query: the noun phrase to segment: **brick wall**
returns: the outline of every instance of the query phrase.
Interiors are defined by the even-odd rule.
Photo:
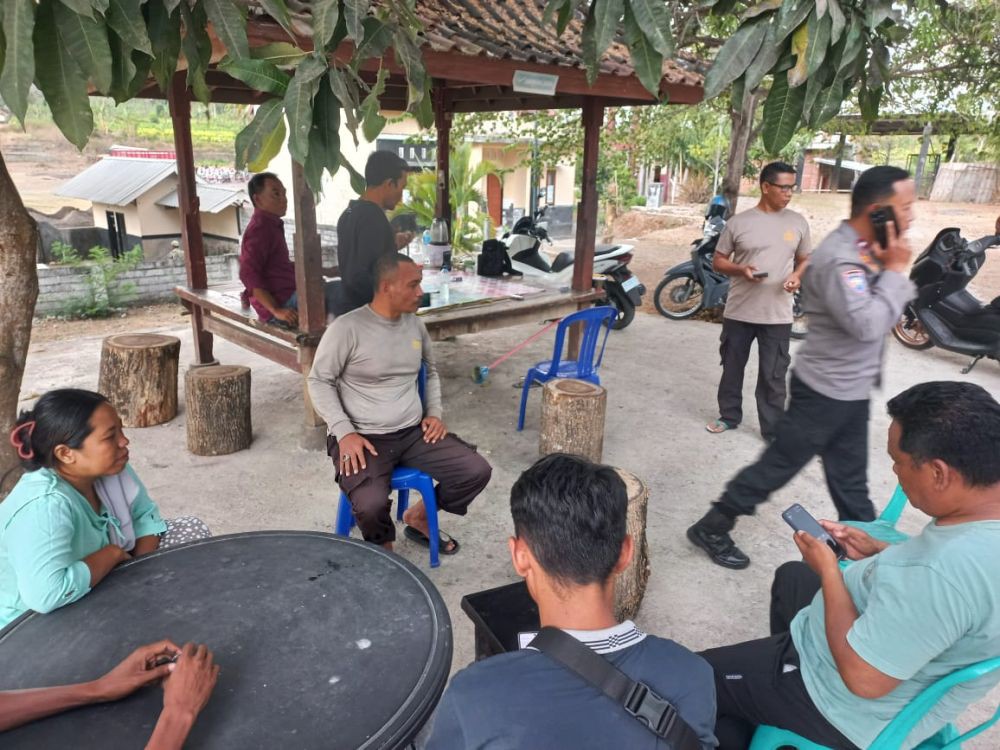
[[[134,284],[134,288],[128,300],[128,304],[145,304],[177,299],[172,291],[175,286],[186,284],[186,275],[183,259],[177,257],[140,263],[135,269],[121,275],[118,282]],[[75,267],[38,267],[39,295],[35,310],[35,316],[59,315],[74,300],[87,297],[89,291],[85,277],[90,272],[87,266]],[[226,282],[237,278],[238,268],[236,254],[208,256],[206,262],[209,284]]]

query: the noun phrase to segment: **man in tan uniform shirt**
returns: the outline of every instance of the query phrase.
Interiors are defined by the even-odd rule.
[[[731,218],[720,237],[713,261],[714,269],[731,277],[720,342],[720,352],[723,371],[718,390],[719,418],[705,427],[709,432],[720,433],[737,427],[742,421],[742,393],[745,368],[754,339],[758,344],[759,371],[755,393],[761,432],[766,441],[773,440],[775,427],[784,410],[786,395],[786,374],[790,362],[789,349],[792,319],[792,294],[798,289],[811,247],[808,223],[803,216],[787,208],[795,182],[795,170],[788,164],[773,161],[760,172],[761,199],[756,206]]]

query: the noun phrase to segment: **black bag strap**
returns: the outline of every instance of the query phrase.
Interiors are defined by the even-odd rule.
[[[675,707],[642,682],[637,683],[603,657],[570,635],[557,628],[543,627],[529,645],[547,655],[601,691],[652,732],[667,742],[671,750],[701,750],[702,745],[695,732],[678,713]]]

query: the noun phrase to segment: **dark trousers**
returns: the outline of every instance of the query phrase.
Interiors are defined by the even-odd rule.
[[[334,463],[337,482],[350,500],[357,524],[365,540],[377,544],[395,541],[395,528],[391,514],[390,482],[393,469],[400,464],[429,474],[437,482],[436,497],[438,508],[457,515],[465,515],[468,506],[489,482],[492,470],[488,462],[476,452],[476,448],[452,434],[433,444],[424,442],[421,427],[417,425],[393,433],[363,436],[371,442],[378,454],[374,456],[366,452],[366,467],[358,473],[347,476],[340,473],[340,454],[336,438],[328,436],[328,452]]]
[[[720,511],[730,517],[753,514],[757,505],[767,500],[770,494],[784,486],[816,455],[821,456],[826,481],[840,520],[869,521],[875,519],[875,510],[868,493],[867,464],[869,400],[841,401],[821,395],[797,379],[793,373],[790,386],[791,396],[788,410],[778,423],[774,440],[755,463],[739,472],[727,485],[717,505]]]
[[[716,731],[720,750],[747,750],[757,725],[769,725],[787,729],[818,744],[838,750],[857,750],[856,746],[824,718],[810,698],[801,677],[799,657],[787,628],[800,608],[808,604],[820,588],[818,577],[803,562],[789,562],[777,569],[772,587],[771,614],[771,637],[705,651],[701,654],[714,669],[717,695],[717,718]]]
[[[786,396],[786,376],[790,360],[789,352],[791,324],[766,325],[743,322],[724,318],[720,340],[720,357],[723,370],[718,389],[719,419],[733,428],[742,422],[742,395],[745,370],[753,342],[757,340],[759,365],[755,395],[762,436],[770,440],[774,435],[776,427],[784,411]]]

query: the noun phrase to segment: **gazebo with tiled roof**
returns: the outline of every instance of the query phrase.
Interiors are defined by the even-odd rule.
[[[593,85],[588,83],[582,55],[582,19],[571,19],[562,37],[543,18],[544,0],[416,0],[415,12],[424,24],[421,53],[430,80],[437,139],[437,215],[449,219],[448,166],[452,114],[463,112],[492,112],[580,108],[584,130],[581,197],[577,209],[574,274],[570,293],[546,301],[451,312],[426,323],[437,338],[561,315],[593,303],[592,277],[598,207],[596,180],[600,133],[605,106],[635,106],[657,104],[694,104],[702,100],[702,77],[695,60],[664,60],[659,99],[646,90],[636,75],[626,46],[616,38],[603,56]],[[321,252],[312,195],[307,189],[301,167],[294,164],[292,188],[296,219],[294,246],[301,331],[281,337],[283,350],[265,340],[276,335],[251,321],[222,320],[219,316],[236,317],[205,303],[207,288],[190,132],[190,97],[183,74],[176,74],[169,94],[179,172],[183,240],[189,284],[182,298],[191,309],[197,362],[212,362],[212,331],[307,375],[325,320],[321,278]],[[249,104],[263,102],[269,95],[256,91],[214,67],[225,51],[213,35],[213,64],[206,76],[212,101]],[[387,111],[405,111],[407,81],[390,48],[382,60],[368,60],[360,73],[373,82],[380,64],[390,71],[380,106]],[[251,1],[247,33],[251,47],[290,41],[288,33]],[[309,0],[292,1],[294,41],[302,50],[312,50]],[[552,87],[551,95],[517,91],[514,78],[533,76]],[[354,45],[345,41],[331,57],[331,64],[345,63],[353,57]],[[161,98],[160,90],[151,82],[138,96]],[[317,424],[307,398],[306,423]]]

